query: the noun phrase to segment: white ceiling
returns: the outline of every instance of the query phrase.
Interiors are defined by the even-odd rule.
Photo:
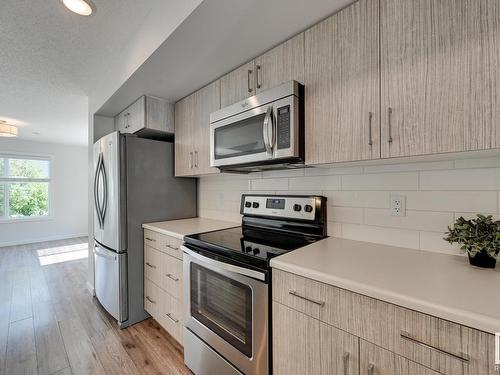
[[[247,0],[243,1],[225,0],[204,0],[146,61],[112,96],[94,104],[99,114],[112,117],[141,95],[148,94],[175,101],[219,77],[225,73],[343,8],[355,0]]]
[[[20,126],[20,138],[75,144],[87,144],[88,95],[116,71],[120,71],[121,85],[158,46],[179,23],[199,4],[200,0],[93,0],[97,10],[91,17],[77,16],[66,9],[59,0],[0,0],[0,117]],[[150,19],[158,19],[157,9],[170,10],[163,23],[147,24]],[[142,39],[137,39],[136,35],[142,35]]]

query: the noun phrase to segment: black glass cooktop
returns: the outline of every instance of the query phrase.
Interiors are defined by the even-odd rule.
[[[199,250],[207,251],[221,255],[231,259],[263,269],[268,269],[270,259],[288,252],[305,246],[320,239],[320,238],[312,236],[296,235],[277,231],[244,227],[237,227],[227,229],[197,234],[191,235],[185,237],[185,242],[188,246],[193,245]]]

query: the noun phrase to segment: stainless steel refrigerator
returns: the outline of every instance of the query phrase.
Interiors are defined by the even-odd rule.
[[[174,177],[174,148],[172,143],[142,138],[132,135],[123,135],[116,131],[102,138],[94,144],[94,227],[95,293],[100,303],[117,321],[122,328],[143,320],[149,316],[144,309],[144,273],[143,262],[144,256],[142,223],[148,222],[196,217],[196,179]]]

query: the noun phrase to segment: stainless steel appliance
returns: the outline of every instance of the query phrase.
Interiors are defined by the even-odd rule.
[[[184,357],[187,366],[197,375],[233,375],[238,374],[261,375],[270,374],[271,354],[271,324],[270,319],[271,273],[269,262],[271,258],[304,246],[326,237],[326,198],[318,196],[293,196],[243,195],[241,205],[242,225],[238,227],[186,236],[184,246],[184,282],[185,322]]]
[[[291,81],[212,113],[210,117],[210,146],[211,166],[230,171],[253,171],[265,169],[295,167],[303,162],[304,156],[304,102],[303,97],[304,87],[296,81]]]
[[[145,222],[196,217],[196,181],[191,179],[174,178],[173,147],[172,143],[140,138],[134,135],[121,135],[117,131],[102,138],[94,144],[93,154],[94,158],[94,228],[95,294],[102,306],[124,327],[145,319],[148,315],[143,307],[143,233],[141,225]]]

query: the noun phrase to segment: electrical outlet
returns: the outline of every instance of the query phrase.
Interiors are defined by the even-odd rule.
[[[391,209],[391,215],[394,216],[406,216],[406,197],[402,195],[391,195],[390,197]]]

